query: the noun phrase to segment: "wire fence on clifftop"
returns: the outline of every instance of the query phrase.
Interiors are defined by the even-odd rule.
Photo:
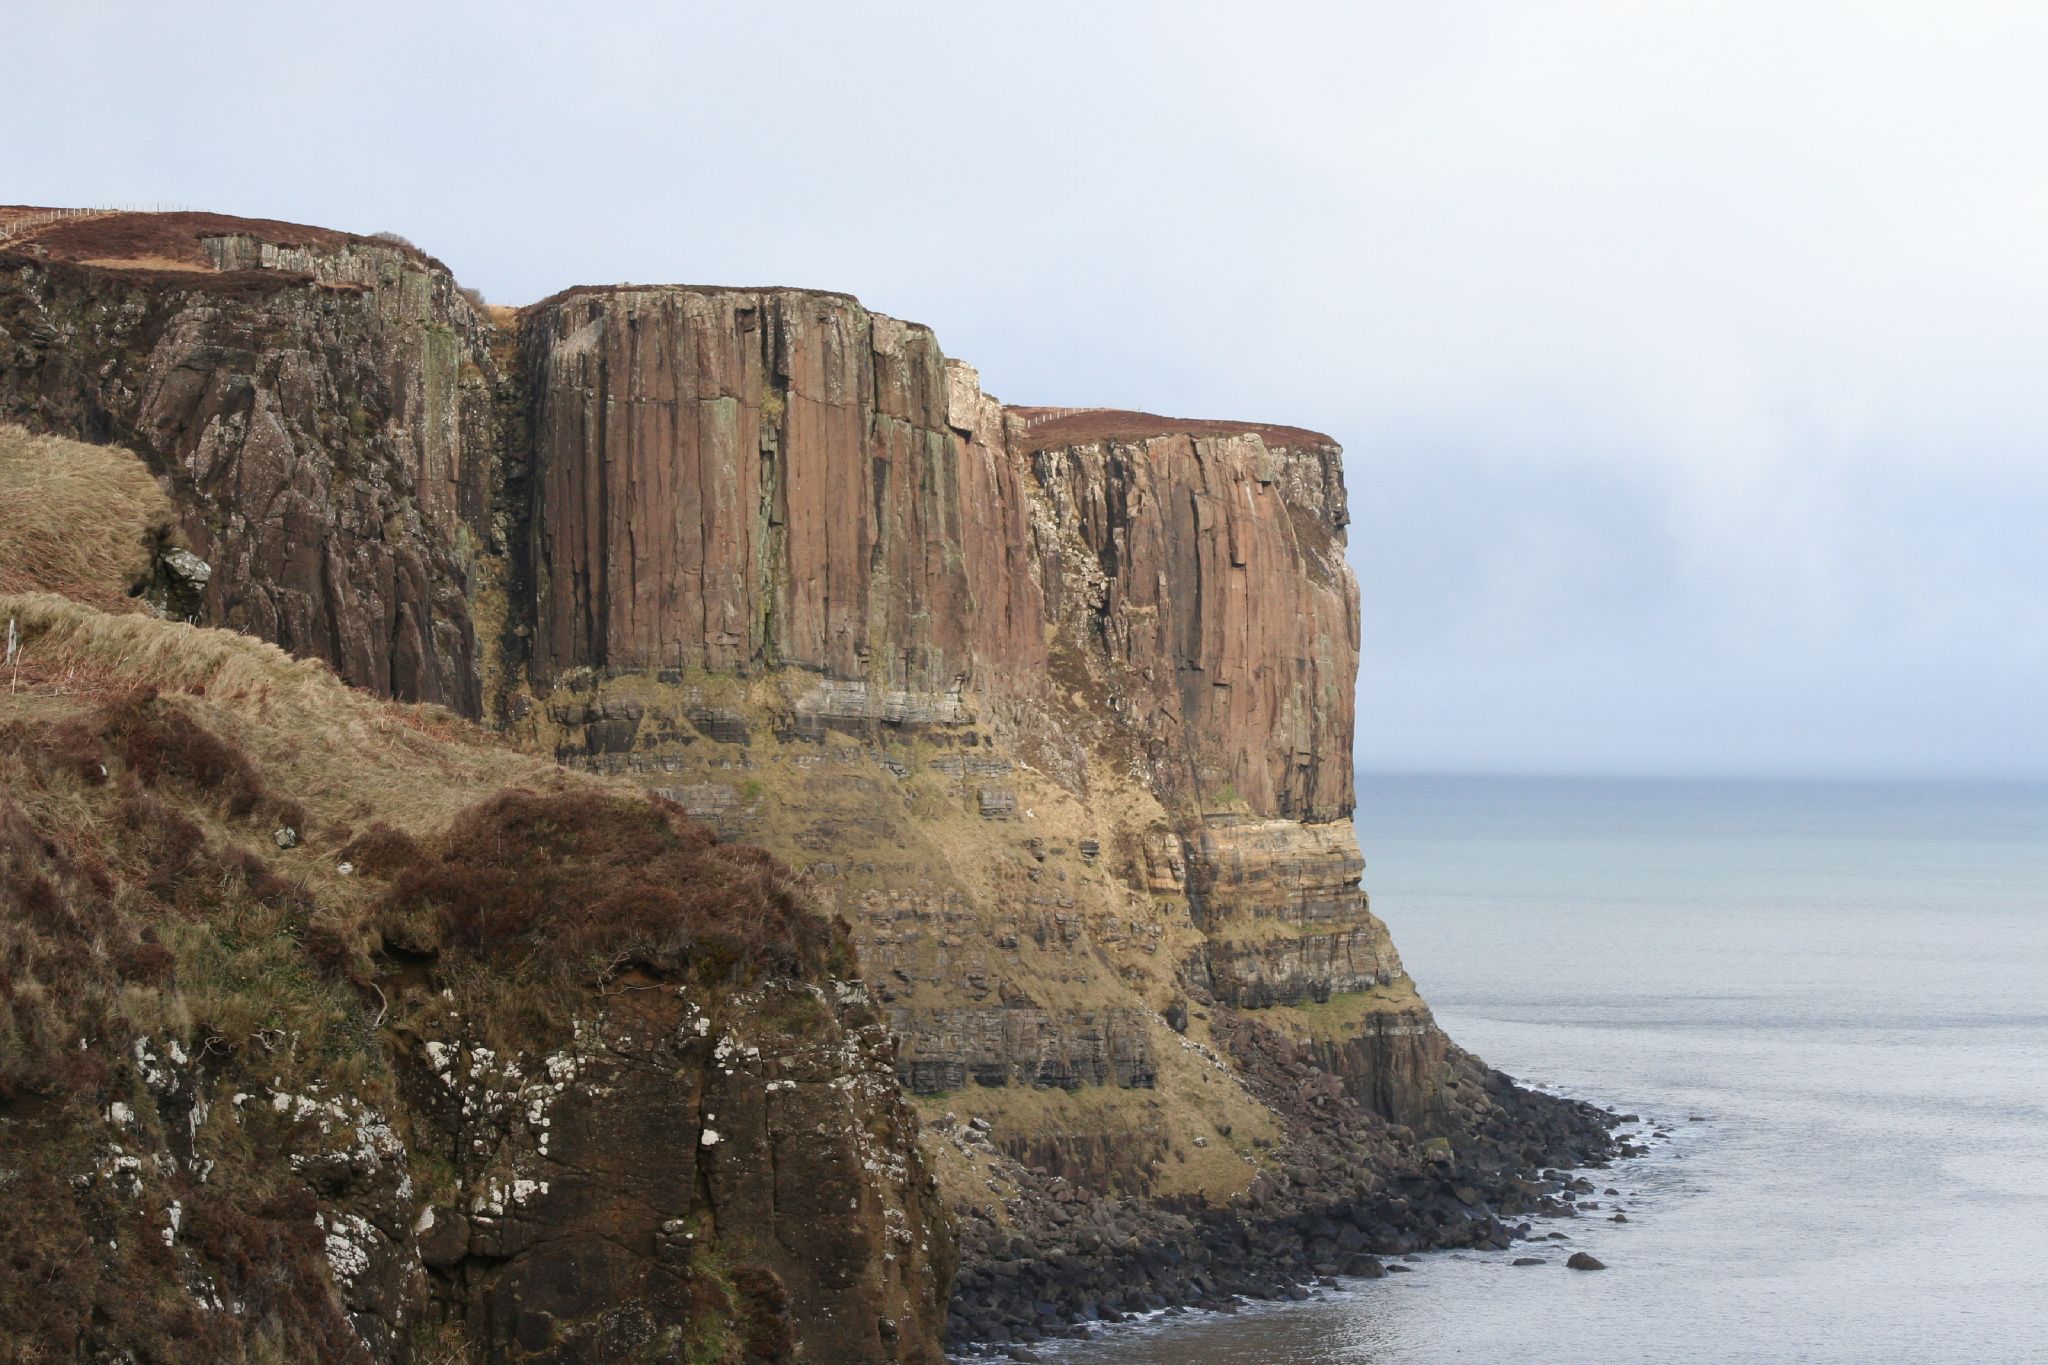
[[[31,230],[64,220],[133,213],[195,212],[189,205],[162,203],[132,203],[51,209],[20,216],[0,224],[0,241],[5,241]]]

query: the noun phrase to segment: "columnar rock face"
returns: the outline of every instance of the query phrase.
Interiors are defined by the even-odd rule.
[[[480,701],[469,593],[470,553],[488,506],[493,450],[488,327],[443,268],[411,247],[318,229],[197,214],[84,217],[0,245],[0,416],[56,433],[132,447],[169,486],[191,544],[214,568],[201,615],[328,662],[353,684],[475,713]]]
[[[961,440],[948,424],[945,362],[928,330],[871,314],[847,296],[795,291],[724,291],[674,288],[571,291],[529,311],[521,344],[533,401],[533,676],[544,683],[566,668],[756,670],[777,665],[805,668],[883,692],[956,693],[981,661],[1032,675],[1043,671],[1038,593],[1022,554],[1028,540],[1016,468]]]
[[[1152,1088],[1175,992],[1236,1009],[1292,1008],[1381,993],[1369,1031],[1433,1030],[1359,884],[1363,866],[1348,819],[1358,594],[1342,553],[1348,513],[1337,445],[1299,428],[1172,420],[1141,413],[1004,408],[923,329],[870,313],[848,297],[799,290],[577,289],[526,310],[518,344],[529,403],[523,580],[532,588],[496,709],[534,744],[609,772],[638,773],[704,818],[800,860],[851,912],[902,1045],[900,1075],[914,1091],[1023,1086]],[[1350,1078],[1391,1116],[1431,1112],[1429,1070],[1390,1067],[1336,1040]],[[953,801],[977,818],[943,837],[918,808]],[[1018,845],[1035,864],[1022,886],[987,875]],[[1050,912],[1060,923],[1022,947],[1018,930]],[[1055,825],[1078,867],[1047,859]],[[904,914],[936,889],[944,904]]]
[[[1290,1183],[1306,1206],[1379,1179],[1359,1163],[1396,1164],[1421,1189],[1430,1160],[1520,1160],[1586,1121],[1556,1117],[1446,1044],[1368,903],[1349,815],[1359,596],[1343,554],[1348,512],[1338,445],[1304,429],[1113,411],[1004,407],[924,329],[817,291],[669,286],[571,289],[488,326],[439,267],[407,248],[303,228],[208,221],[37,235],[0,252],[0,415],[136,446],[166,481],[197,546],[216,566],[207,615],[333,662],[354,682],[478,714],[528,750],[649,786],[728,836],[765,845],[801,872],[815,901],[851,922],[868,991],[894,1039],[894,1075],[946,1132],[937,1178],[961,1208],[1020,1208],[1046,1196],[1016,1172],[1217,1210]],[[543,1304],[565,1274],[546,1246],[518,1247],[491,1277],[521,1304]],[[183,253],[177,271],[140,267],[136,244]]]
[[[1047,588],[1051,614],[1104,680],[1161,781],[1196,808],[1242,806],[1261,814],[1315,821],[1343,820],[1352,808],[1349,748],[1358,642],[1357,587],[1342,557],[1342,531],[1347,519],[1338,448],[1326,438],[1275,430],[1271,446],[1257,430],[1207,435],[1160,419],[1093,422],[1086,413],[1032,422],[1027,414],[1016,421],[1012,444],[1031,464],[1053,529]]]

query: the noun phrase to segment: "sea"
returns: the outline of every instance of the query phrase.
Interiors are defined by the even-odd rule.
[[[1521,1081],[1639,1115],[1653,1153],[1592,1174],[1601,1209],[1537,1225],[1539,1241],[1504,1252],[1431,1254],[1386,1280],[1342,1282],[1305,1302],[1165,1317],[1104,1329],[1091,1342],[1033,1347],[1040,1358],[1078,1365],[1303,1365],[1429,1362],[2048,1362],[2048,785],[1586,779],[1362,774],[1358,818],[1372,900],[1448,1033]],[[1564,1267],[1569,1250],[1587,1250],[1608,1268],[1590,1273]]]

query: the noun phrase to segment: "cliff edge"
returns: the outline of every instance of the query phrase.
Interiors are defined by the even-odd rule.
[[[1518,1089],[1443,1038],[1368,903],[1350,813],[1359,602],[1342,550],[1348,511],[1338,445],[1301,428],[1001,404],[924,329],[823,291],[662,286],[579,287],[514,313],[480,312],[438,263],[401,244],[198,214],[32,228],[0,246],[0,417],[137,450],[166,487],[182,532],[216,567],[196,614],[323,660],[360,687],[454,707],[538,757],[652,792],[721,836],[766,848],[797,871],[818,910],[845,918],[905,1096],[922,1114],[937,1181],[964,1228],[954,1338],[1030,1337],[1078,1319],[1277,1286],[1429,1245],[1505,1245],[1516,1217],[1569,1193],[1532,1172],[1605,1156],[1601,1116]],[[1193,1259],[1151,1256],[1161,1235],[1201,1249]]]

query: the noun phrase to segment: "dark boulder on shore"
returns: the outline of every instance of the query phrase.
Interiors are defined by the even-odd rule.
[[[1588,1253],[1582,1251],[1573,1253],[1566,1262],[1567,1267],[1575,1270],[1588,1271],[1595,1271],[1607,1268],[1605,1264]]]

